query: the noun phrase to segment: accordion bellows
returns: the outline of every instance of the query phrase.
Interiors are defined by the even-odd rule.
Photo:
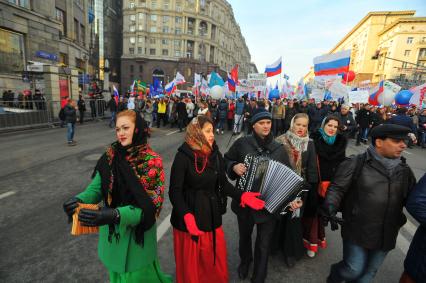
[[[78,216],[80,209],[84,209],[97,210],[100,208],[97,204],[89,204],[79,203],[72,217],[73,219],[71,234],[76,236],[85,234],[89,234],[98,233],[99,229],[98,227],[89,227],[81,225],[80,221],[78,220]]]
[[[248,154],[244,160],[244,165],[246,166],[247,170],[239,180],[237,184],[238,188],[244,191],[253,191],[260,192],[261,194],[260,198],[265,201],[265,208],[269,213],[274,213],[281,209],[295,198],[301,191],[303,187],[303,178],[290,168],[279,162],[264,156],[254,155]]]

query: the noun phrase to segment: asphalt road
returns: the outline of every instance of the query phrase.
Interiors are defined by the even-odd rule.
[[[45,129],[0,135],[0,282],[108,282],[107,273],[97,257],[97,235],[75,237],[70,235],[70,226],[61,208],[64,200],[82,191],[89,182],[95,164],[107,145],[114,139],[114,133],[105,122],[94,122],[81,126],[77,125],[76,134],[77,146],[69,148],[66,144],[66,129]],[[267,282],[324,282],[331,264],[340,260],[342,256],[341,238],[338,232],[327,231],[329,247],[321,251],[315,259],[302,258],[293,269],[288,269],[279,255],[271,257]],[[417,225],[410,216],[409,221],[401,230],[397,248],[390,253],[378,273],[375,282],[397,282],[402,271],[403,260]],[[171,206],[167,197],[158,224],[158,243],[159,257],[163,271],[174,275],[173,240],[169,221]],[[183,134],[169,128],[155,129],[150,142],[153,148],[163,156],[167,180],[172,161],[178,147],[183,141]],[[227,238],[228,264],[231,282],[245,282],[238,279],[236,271],[239,261],[237,252],[238,230],[235,216],[228,208],[228,212],[224,217],[224,230]],[[426,150],[415,148],[406,150],[405,156],[418,179],[426,172]],[[225,152],[230,135],[227,133],[216,138],[222,152]],[[364,151],[366,146],[355,147],[352,142],[348,148],[348,155]]]

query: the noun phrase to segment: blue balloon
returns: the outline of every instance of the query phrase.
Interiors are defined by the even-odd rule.
[[[402,90],[396,94],[395,97],[395,103],[398,105],[409,105],[409,102],[413,94],[411,91],[407,90]]]
[[[278,99],[280,98],[280,94],[278,89],[274,89],[270,91],[269,94],[269,100],[272,100],[273,98]]]

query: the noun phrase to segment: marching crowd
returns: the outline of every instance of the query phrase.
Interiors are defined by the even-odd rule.
[[[268,271],[268,258],[275,253],[282,253],[286,265],[291,269],[305,254],[312,258],[329,244],[326,239],[325,228],[330,223],[332,231],[341,228],[343,247],[343,258],[331,266],[326,282],[371,282],[389,251],[395,248],[398,231],[405,223],[404,206],[420,224],[404,262],[404,273],[399,282],[424,282],[426,275],[426,175],[417,183],[412,171],[401,154],[409,146],[419,145],[425,148],[426,109],[406,108],[380,108],[367,105],[341,105],[335,102],[298,101],[283,99],[274,100],[224,99],[217,101],[213,99],[200,100],[184,97],[149,99],[121,98],[116,104],[113,96],[108,104],[112,115],[110,126],[115,127],[117,141],[110,145],[95,167],[92,180],[85,191],[66,201],[63,206],[68,216],[72,216],[81,203],[104,204],[99,210],[79,209],[78,218],[81,225],[99,227],[99,257],[108,270],[111,282],[172,282],[172,278],[161,271],[156,251],[156,223],[164,200],[165,178],[161,157],[148,145],[149,127],[177,127],[182,131],[186,128],[185,140],[177,150],[171,170],[168,194],[173,207],[171,218],[177,283],[229,282],[226,244],[221,220],[227,209],[227,197],[232,198],[231,209],[238,221],[238,238],[240,263],[237,268],[240,279],[247,279],[251,270],[251,282],[265,282]],[[287,166],[304,179],[304,195],[289,199],[288,208],[272,214],[265,209],[265,203],[256,185],[249,191],[241,190],[228,180],[238,181],[249,173],[244,157],[253,154],[278,161]],[[227,130],[236,135],[242,133],[224,155],[215,143],[215,134],[223,134]],[[364,153],[348,158],[346,151],[348,139],[356,137],[356,144],[372,142]],[[254,248],[251,240],[254,226],[256,230]]]

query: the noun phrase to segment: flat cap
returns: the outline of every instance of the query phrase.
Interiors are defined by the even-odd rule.
[[[373,139],[382,138],[407,139],[408,139],[408,134],[412,131],[408,128],[403,126],[392,124],[382,124],[375,127],[371,130],[370,135]]]

